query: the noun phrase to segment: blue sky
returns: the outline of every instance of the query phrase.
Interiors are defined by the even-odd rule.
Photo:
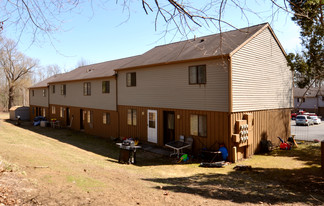
[[[82,5],[71,14],[63,14],[64,22],[60,31],[53,33],[51,42],[47,37],[41,38],[39,42],[32,43],[33,35],[26,32],[21,37],[19,43],[19,50],[28,56],[34,58],[39,59],[42,66],[54,64],[59,65],[62,71],[68,71],[74,69],[80,59],[84,59],[90,63],[95,63],[142,54],[155,46],[181,40],[188,38],[193,38],[194,35],[199,36],[209,35],[220,31],[216,28],[211,26],[210,28],[194,26],[194,32],[184,36],[171,31],[165,36],[163,32],[165,31],[165,24],[160,18],[155,31],[155,13],[146,15],[140,2],[132,0],[129,11],[122,6],[115,3],[115,0],[107,3],[104,9],[101,5],[93,4],[93,11],[88,4]],[[276,13],[275,18],[273,18],[270,2],[265,0],[258,1],[247,1],[246,7],[258,12],[258,16],[251,13],[248,14],[248,22],[237,8],[228,4],[223,18],[238,28],[269,22],[274,31],[287,53],[292,52],[300,51],[299,28],[290,20],[290,16],[285,12]],[[17,39],[14,31],[11,27],[5,28],[3,32],[6,37]],[[234,29],[222,25],[222,31]]]

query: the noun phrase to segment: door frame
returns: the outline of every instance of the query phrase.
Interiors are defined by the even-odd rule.
[[[84,121],[83,116],[84,110],[82,109],[80,109],[80,130],[83,130],[84,128]]]
[[[175,139],[175,112],[173,111],[163,111],[163,143],[165,144],[171,141],[174,141]],[[169,119],[168,118],[169,114],[173,114],[173,129],[174,127],[173,131],[168,128],[168,123]],[[166,137],[168,136],[171,131],[172,133],[173,138],[171,137]]]
[[[158,143],[158,114],[157,110],[152,110],[148,109],[147,112],[147,138],[148,142],[154,143]],[[150,113],[154,113],[155,115],[155,123],[154,128],[150,127]]]
[[[71,126],[70,123],[70,109],[68,106],[66,109],[66,124],[67,126]]]

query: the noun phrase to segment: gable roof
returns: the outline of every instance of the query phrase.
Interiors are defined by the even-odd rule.
[[[58,78],[62,76],[64,74],[56,74],[44,80],[37,83],[30,87],[29,87],[30,89],[41,88],[47,87],[49,82],[53,81]]]
[[[58,78],[54,79],[48,82],[51,83],[55,83],[60,82],[73,81],[91,79],[106,77],[110,77],[114,75],[115,73],[115,69],[119,68],[122,65],[130,61],[135,58],[137,57],[135,55],[134,57],[130,57],[116,60],[108,61],[101,63],[93,64],[79,67],[71,71],[66,73]]]
[[[47,84],[52,83],[75,81],[108,77],[112,77],[118,70],[129,69],[155,65],[160,65],[180,62],[213,58],[226,55],[231,56],[238,50],[266,28],[269,28],[270,30],[284,54],[285,52],[277,39],[268,23],[264,23],[258,25],[216,34],[163,45],[155,47],[152,49],[141,55],[120,59],[110,61],[79,67],[58,77],[47,82]]]
[[[239,47],[259,31],[269,26],[267,23],[257,25],[245,28],[216,34],[192,39],[187,40],[164,45],[158,46],[139,56],[130,62],[124,65],[116,70],[123,69],[133,68],[151,65],[163,64],[167,64],[173,62],[177,62],[214,57],[225,55],[228,55],[237,48]]]
[[[323,87],[320,91],[318,87],[312,88],[309,89],[306,94],[305,93],[306,91],[308,89],[304,88],[301,88],[295,87],[293,88],[294,90],[294,96],[295,98],[299,97],[312,98],[319,96],[324,96],[324,91]],[[303,95],[305,94],[305,96]]]

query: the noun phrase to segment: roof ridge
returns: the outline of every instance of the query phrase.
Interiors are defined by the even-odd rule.
[[[111,62],[124,60],[126,59],[136,57],[141,55],[133,55],[135,56],[131,56],[117,59],[109,60],[102,62],[95,63],[87,65],[76,67],[78,68],[74,68],[76,69],[85,67],[98,65],[107,63],[111,63]],[[72,69],[71,71],[73,71]]]
[[[153,47],[154,48],[166,46],[174,44],[182,43],[187,41],[201,39],[208,37],[209,37],[222,34],[229,34],[227,33],[238,31],[247,29],[252,28],[258,27],[262,25],[263,26],[270,23],[266,22],[264,23],[263,23],[255,25],[249,26],[242,28],[235,29],[223,32],[211,34],[199,37],[189,39],[180,41],[173,42],[168,44],[164,44]]]

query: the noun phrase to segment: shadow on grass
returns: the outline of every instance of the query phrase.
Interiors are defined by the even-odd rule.
[[[318,205],[323,205],[324,199],[324,179],[321,175],[321,170],[317,167],[310,168],[306,168],[293,170],[281,169],[274,169],[254,168],[250,171],[233,171],[228,174],[200,174],[188,177],[172,178],[161,178],[145,179],[143,180],[160,183],[163,189],[166,190],[178,193],[185,193],[198,195],[206,198],[220,200],[228,200],[235,203],[244,204],[257,204],[261,203],[274,204],[295,204],[300,203]],[[161,190],[160,185],[155,188]]]
[[[292,157],[300,161],[301,161],[305,162],[303,163],[310,166],[315,165],[321,165],[321,147],[320,143],[307,142],[303,142],[305,143],[299,145],[298,148],[294,147],[290,150],[276,150],[272,151],[270,155],[273,156]]]
[[[306,142],[297,148],[290,150],[275,150],[266,156],[285,157],[290,157],[302,162],[306,166],[302,168],[299,167],[290,169],[278,168],[253,168],[249,171],[232,171],[227,174],[215,174],[217,170],[212,174],[200,174],[187,177],[169,178],[160,178],[144,179],[144,180],[162,184],[164,190],[168,190],[173,192],[180,193],[196,194],[205,198],[220,200],[227,200],[241,204],[257,204],[261,203],[274,204],[299,204],[324,205],[324,172],[321,168],[321,151],[319,143]],[[158,185],[155,189],[162,189]]]
[[[110,139],[87,134],[82,132],[69,129],[55,129],[48,127],[33,126],[31,122],[22,122],[19,127],[45,136],[74,146],[109,158],[107,161],[118,163],[120,149],[116,146],[116,142]],[[139,149],[136,154],[137,159],[136,166],[168,165],[173,164],[174,160],[168,157]],[[7,118],[5,121],[12,124],[16,124],[16,121],[12,121]]]

